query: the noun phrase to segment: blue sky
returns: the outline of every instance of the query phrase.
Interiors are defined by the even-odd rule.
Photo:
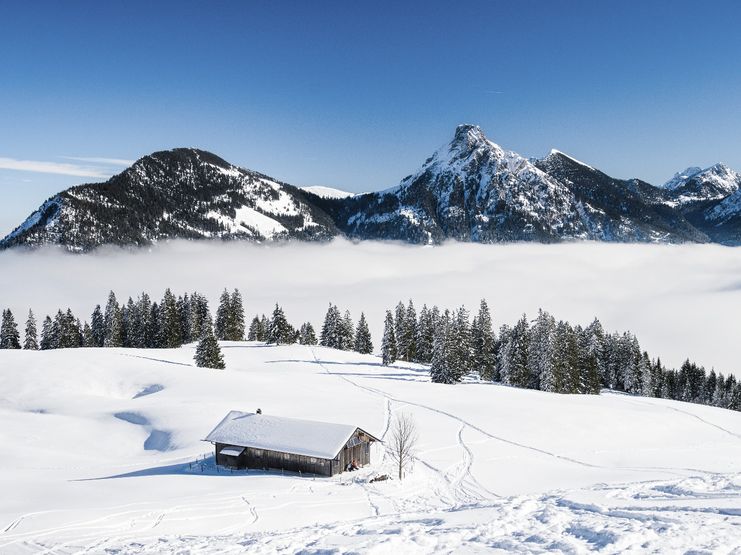
[[[229,161],[298,185],[327,185],[358,192],[391,186],[419,166],[434,149],[448,140],[458,122],[478,123],[493,141],[528,156],[542,156],[555,147],[619,177],[639,177],[658,184],[689,165],[707,166],[722,161],[741,171],[741,9],[736,2],[568,1],[370,2],[201,2],[4,2],[0,26],[0,234],[9,231],[49,195],[72,184],[102,180],[130,161],[155,150],[190,145],[213,151]]]

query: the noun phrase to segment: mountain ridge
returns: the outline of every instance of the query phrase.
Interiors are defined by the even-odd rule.
[[[417,170],[389,189],[357,195],[325,187],[298,188],[258,172],[233,165],[213,153],[191,147],[152,152],[106,182],[75,185],[49,198],[20,225],[0,241],[0,249],[23,246],[57,245],[74,252],[85,252],[102,245],[139,246],[170,239],[213,239],[262,241],[324,241],[340,235],[356,240],[394,240],[429,245],[450,239],[486,243],[518,241],[554,242],[576,240],[623,242],[706,243],[741,244],[741,176],[723,164],[683,170],[660,188],[636,179],[617,179],[555,148],[542,159],[528,159],[491,141],[477,125],[458,125],[451,140],[434,151]]]

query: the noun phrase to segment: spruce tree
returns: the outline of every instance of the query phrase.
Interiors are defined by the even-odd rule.
[[[426,305],[423,305],[419,317],[417,329],[416,346],[416,362],[427,364],[431,363],[434,331],[434,325],[431,312]]]
[[[48,350],[54,348],[52,342],[52,330],[53,324],[51,318],[47,315],[44,320],[42,327],[42,331],[41,335],[40,346],[41,350]]]
[[[176,298],[168,287],[164,294],[160,308],[160,317],[161,335],[164,348],[179,348],[182,344],[182,334],[180,312],[179,312]]]
[[[91,329],[93,340],[93,347],[103,347],[104,345],[106,333],[106,329],[104,317],[102,313],[101,306],[97,304],[91,316]]]
[[[449,311],[447,309],[436,323],[433,336],[433,349],[430,370],[431,381],[437,383],[452,384],[456,382],[456,373],[451,366],[455,361],[451,353],[451,349],[454,345],[451,336],[451,319]]]
[[[405,305],[400,301],[397,305],[395,310],[394,321],[395,326],[394,331],[397,353],[396,357],[401,360],[408,360],[406,358],[409,348],[409,336],[406,331],[406,313],[407,311]]]
[[[227,330],[227,335],[230,341],[243,341],[245,333],[245,316],[243,302],[241,294],[238,289],[235,288],[230,297],[229,306],[230,309],[229,314]]]
[[[417,358],[417,342],[418,322],[415,308],[412,300],[410,298],[404,318],[404,339],[403,343],[406,350],[404,354],[404,359],[408,361],[415,361]]]
[[[261,322],[259,316],[256,315],[252,320],[249,328],[248,332],[247,341],[262,341]]]
[[[480,303],[479,311],[475,319],[475,325],[473,325],[471,331],[472,353],[472,366],[482,379],[492,380],[496,363],[494,351],[495,341],[491,315],[486,300],[482,299]]]
[[[382,363],[383,365],[388,366],[397,360],[397,348],[394,325],[394,320],[391,311],[387,311],[384,324],[384,330],[381,347]]]
[[[21,349],[19,332],[12,313],[10,309],[5,309],[2,314],[2,321],[0,325],[0,349]]]
[[[27,350],[38,350],[39,348],[36,320],[32,310],[29,309],[28,316],[25,327],[25,338],[23,348]]]
[[[91,326],[86,321],[83,326],[82,341],[82,347],[96,347],[93,335]]]
[[[276,303],[269,325],[267,335],[267,342],[278,345],[283,344],[288,344],[293,342],[293,330],[288,323],[282,308]]]
[[[370,332],[364,313],[361,312],[360,318],[355,332],[354,351],[364,354],[369,354],[373,352],[373,346]]]
[[[314,328],[310,322],[305,322],[301,327],[299,331],[299,343],[303,345],[317,345],[317,340]]]
[[[217,339],[222,340],[227,339],[228,335],[230,314],[231,312],[231,296],[225,288],[220,297],[219,304],[216,314],[215,325],[215,329],[214,331]]]
[[[537,316],[530,330],[528,361],[530,368],[531,377],[535,388],[548,391],[552,390],[553,340],[556,324],[554,317],[547,312],[540,309]]]
[[[110,347],[118,347],[123,346],[123,339],[122,335],[123,329],[122,325],[120,308],[114,291],[110,291],[104,314],[104,339],[103,346]]]
[[[354,345],[354,325],[349,310],[346,310],[344,317],[340,320],[339,337],[339,341],[338,348],[342,350],[352,350]]]
[[[211,327],[212,326],[206,326],[197,346],[194,358],[196,366],[201,367],[217,369],[225,369],[225,364],[220,347]]]

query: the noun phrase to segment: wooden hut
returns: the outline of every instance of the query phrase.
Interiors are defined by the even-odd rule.
[[[359,466],[370,464],[370,444],[378,439],[356,426],[297,419],[262,414],[258,409],[257,413],[231,411],[204,439],[214,444],[216,464],[234,468],[273,469],[330,476],[343,472],[351,461],[355,460]]]

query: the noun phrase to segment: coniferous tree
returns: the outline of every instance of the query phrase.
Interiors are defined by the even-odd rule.
[[[410,298],[404,318],[404,337],[403,344],[406,351],[404,354],[404,360],[411,361],[415,361],[417,358],[417,342],[418,322],[415,308],[412,300]]]
[[[530,368],[528,363],[529,341],[529,324],[526,316],[524,314],[517,323],[509,332],[506,344],[502,347],[504,351],[504,356],[501,371],[501,378],[503,383],[519,387],[527,387],[531,383]]]
[[[104,345],[106,334],[106,329],[105,320],[101,310],[101,306],[97,304],[93,312],[91,318],[91,330],[93,338],[93,347],[103,347]]]
[[[330,303],[322,328],[320,339],[320,344],[323,346],[338,349],[342,348],[343,324],[341,315],[338,307]]]
[[[547,312],[540,309],[537,317],[534,321],[530,330],[529,345],[528,362],[530,366],[530,372],[534,388],[552,391],[553,367],[553,340],[556,324],[554,317]]]
[[[406,333],[406,306],[400,301],[397,305],[395,310],[394,319],[395,328],[394,333],[396,341],[397,359],[406,360],[406,356],[409,346],[407,343],[409,337]]]
[[[12,313],[10,309],[5,309],[2,314],[2,321],[0,325],[0,349],[21,349],[19,332]]]
[[[123,330],[120,307],[114,292],[110,291],[104,314],[104,339],[103,346],[110,347],[119,347],[123,346],[123,338],[122,336]]]
[[[179,348],[182,344],[182,334],[180,312],[179,312],[176,298],[168,287],[164,294],[160,308],[160,322],[162,342],[164,348]]]
[[[317,340],[314,328],[310,322],[305,322],[301,327],[299,331],[299,343],[303,345],[317,345]]]
[[[449,333],[449,338],[450,346],[448,350],[449,360],[449,368],[452,373],[453,380],[456,382],[461,381],[463,377],[469,373],[471,368],[471,345],[469,321],[469,315],[465,307],[460,307],[451,319],[451,323]]]
[[[496,362],[494,349],[495,345],[495,337],[493,329],[491,315],[486,300],[482,299],[480,303],[479,311],[472,326],[471,332],[473,369],[477,372],[482,379],[490,380],[493,378]]]
[[[223,357],[217,340],[210,325],[204,328],[203,334],[197,346],[194,358],[197,367],[201,367],[217,369],[224,369],[225,365]]]
[[[267,333],[267,342],[278,345],[283,344],[291,344],[294,340],[294,331],[288,323],[282,308],[276,303],[269,325]]]
[[[228,333],[230,313],[231,311],[231,296],[225,288],[220,297],[219,304],[216,314],[214,334],[215,332],[216,339],[223,340],[227,339]]]
[[[388,366],[397,360],[397,348],[394,325],[394,320],[391,311],[387,311],[384,324],[384,330],[381,347],[382,361],[383,365]]]
[[[263,341],[263,336],[261,328],[261,319],[256,315],[252,320],[248,332],[247,341]]]
[[[455,363],[454,358],[451,352],[453,345],[451,330],[452,325],[449,311],[447,309],[437,321],[434,332],[432,359],[430,369],[431,381],[437,383],[452,384],[457,382],[456,373],[453,369],[451,363]]]
[[[41,350],[48,350],[53,348],[52,332],[53,324],[51,318],[47,315],[44,320],[42,327],[42,331],[41,335],[40,346]]]
[[[364,354],[369,354],[373,352],[373,346],[370,332],[364,313],[361,312],[360,318],[355,332],[354,351]]]
[[[344,350],[352,350],[354,345],[354,325],[349,310],[346,310],[344,317],[340,320],[339,335],[339,343],[337,348]]]
[[[96,347],[91,327],[87,321],[83,324],[82,339],[82,347]]]
[[[245,316],[243,302],[241,294],[238,289],[235,288],[231,295],[229,303],[229,314],[227,330],[227,335],[230,341],[243,341],[245,333]]]
[[[23,348],[26,350],[38,350],[39,348],[36,320],[32,310],[29,310],[28,316],[25,327],[25,338]]]
[[[432,354],[434,331],[434,325],[431,311],[424,304],[420,312],[417,329],[416,346],[416,362],[427,364],[431,363]]]

